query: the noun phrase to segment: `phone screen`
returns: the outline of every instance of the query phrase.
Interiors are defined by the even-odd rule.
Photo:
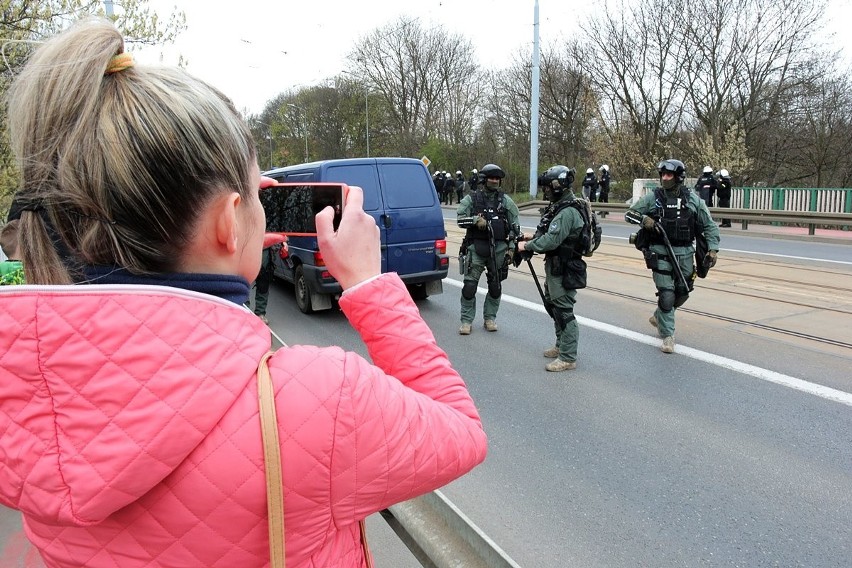
[[[338,230],[348,186],[341,183],[277,183],[260,190],[260,199],[266,214],[266,232],[281,233],[293,236],[316,236],[315,215],[330,205],[334,211],[333,228]]]

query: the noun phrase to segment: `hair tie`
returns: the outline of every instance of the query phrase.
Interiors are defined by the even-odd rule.
[[[134,64],[133,58],[131,54],[126,52],[118,54],[111,58],[104,74],[109,75],[122,71],[133,66]]]
[[[12,211],[22,212],[27,211],[37,213],[46,210],[43,203],[43,199],[39,198],[34,198],[29,200],[23,199],[13,200],[12,208],[10,210],[9,220],[12,220]]]

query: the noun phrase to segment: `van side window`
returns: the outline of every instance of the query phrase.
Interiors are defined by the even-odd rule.
[[[335,165],[328,168],[323,181],[331,182],[336,181],[363,188],[364,198],[364,210],[369,212],[381,209],[381,200],[378,188],[378,181],[373,164],[364,164],[360,165]]]
[[[314,171],[309,172],[291,173],[286,174],[284,179],[278,181],[290,183],[307,182],[315,181]]]
[[[383,186],[390,187],[404,188],[404,191],[397,191],[387,192],[387,208],[394,209],[429,207],[435,203],[436,195],[433,189],[432,182],[425,170],[418,164],[382,164],[380,167]]]

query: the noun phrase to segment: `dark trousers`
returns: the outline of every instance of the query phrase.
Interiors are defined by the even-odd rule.
[[[255,290],[255,302],[254,313],[257,315],[265,315],[267,308],[270,284],[274,276],[273,275],[274,268],[271,255],[272,253],[271,247],[263,250],[263,254],[261,268],[254,284]]]
[[[731,208],[731,199],[730,195],[723,196],[720,192],[718,202],[718,206],[721,208]],[[721,226],[726,227],[731,227],[731,220],[723,218],[721,221]]]

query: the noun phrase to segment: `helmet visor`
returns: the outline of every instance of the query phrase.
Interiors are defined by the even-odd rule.
[[[663,161],[658,164],[657,168],[659,173],[661,173],[665,171],[669,172],[676,173],[676,169],[675,165],[668,161]]]

